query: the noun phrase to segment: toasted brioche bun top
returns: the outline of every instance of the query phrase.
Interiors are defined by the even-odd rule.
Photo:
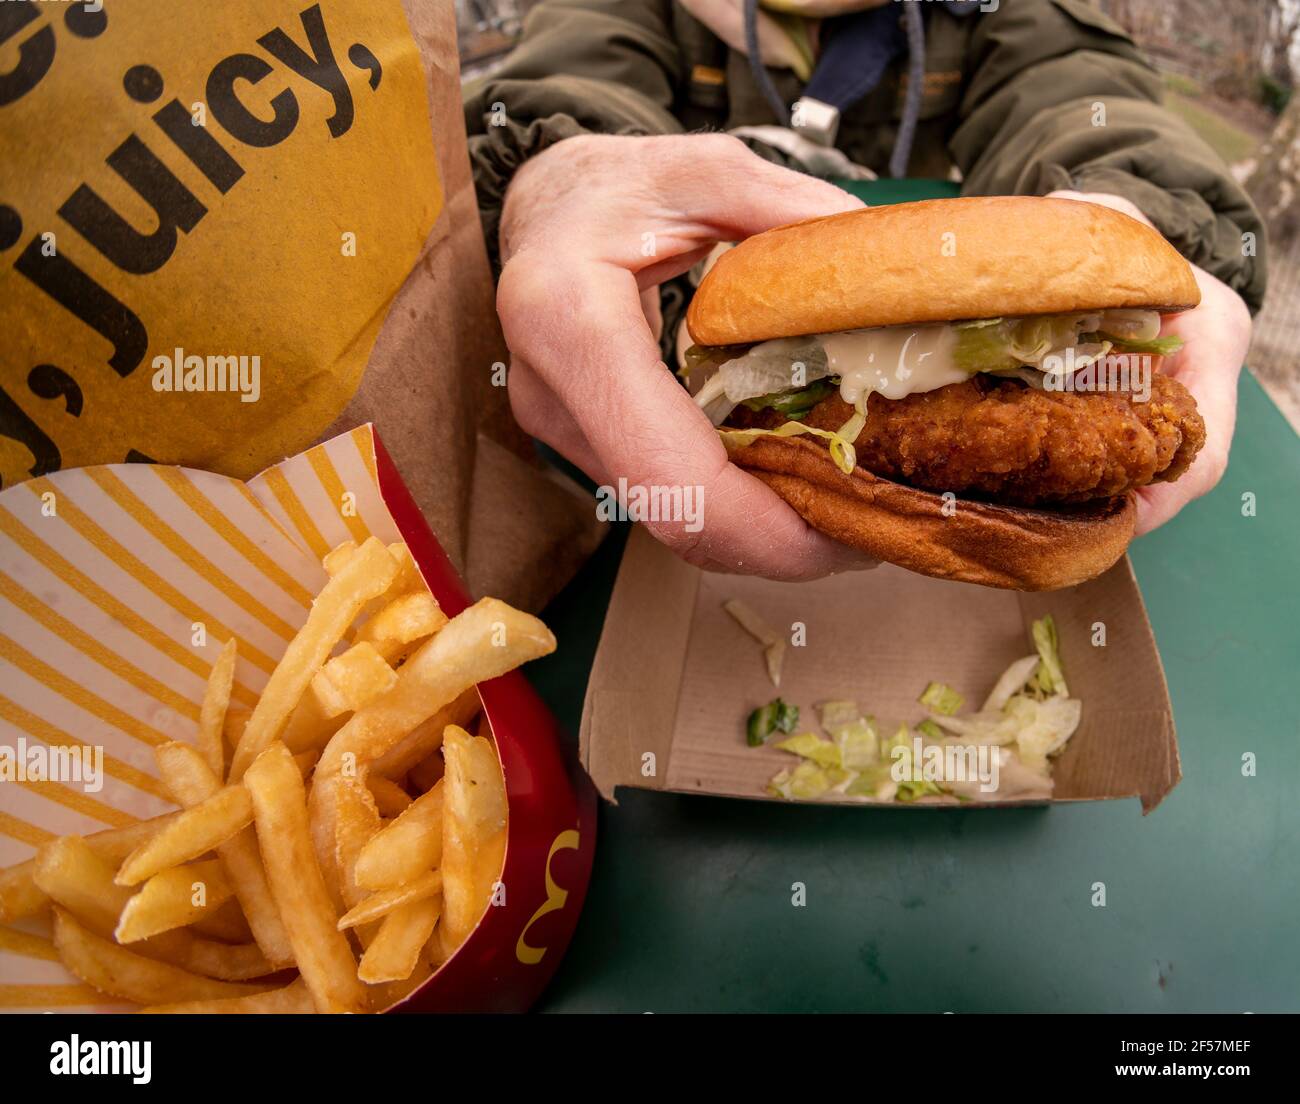
[[[688,329],[695,342],[706,345],[745,344],[776,338],[893,325],[1123,308],[1175,312],[1197,306],[1201,297],[1190,266],[1156,230],[1111,208],[1075,200],[1040,197],[972,197],[907,203],[859,210],[783,226],[751,237],[721,256],[698,287],[687,316]]]

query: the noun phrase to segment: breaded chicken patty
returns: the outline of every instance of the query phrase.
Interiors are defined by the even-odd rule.
[[[1170,377],[1154,374],[1148,403],[1122,392],[1068,393],[1033,389],[1017,381],[978,374],[967,381],[891,401],[873,393],[867,403],[867,422],[856,442],[858,465],[880,476],[925,489],[1027,506],[1079,502],[1114,496],[1156,481],[1176,479],[1186,470],[1205,441],[1205,428],[1194,399],[1183,385]],[[803,422],[818,429],[837,430],[850,418],[853,409],[836,394],[814,406]],[[787,419],[771,410],[752,411],[741,405],[727,419],[731,426],[773,428]]]

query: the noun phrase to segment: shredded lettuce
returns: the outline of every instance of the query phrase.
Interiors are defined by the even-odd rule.
[[[768,793],[789,799],[815,800],[826,795],[834,789],[843,787],[852,780],[848,772],[833,767],[825,768],[810,760],[803,760],[792,770],[781,771],[769,784]]]
[[[879,758],[879,738],[874,726],[869,719],[862,719],[840,727],[833,735],[840,754],[840,765],[850,770],[862,770],[875,764]]]
[[[738,599],[729,599],[722,604],[725,611],[747,632],[763,645],[769,678],[774,686],[779,687],[786,643],[783,637],[762,619],[760,615],[746,603]]]
[[[927,718],[921,722],[916,726],[919,733],[928,739],[934,741],[938,741],[944,739],[944,733],[934,720]]]
[[[1016,741],[1020,761],[1028,768],[1046,773],[1048,757],[1059,751],[1073,734],[1081,720],[1082,704],[1079,700],[1054,695],[1042,701],[1022,697],[1017,699],[1019,711],[1023,717],[1023,724]]]
[[[1006,745],[1014,742],[1018,728],[1018,721],[1003,711],[974,713],[954,716],[932,715],[929,721],[937,728],[954,736],[960,737],[970,744]]]
[[[1181,339],[1175,336],[1161,337],[1144,341],[1132,340],[1116,336],[1100,331],[1096,336],[1103,340],[1110,341],[1119,352],[1126,353],[1146,354],[1158,356],[1170,356],[1180,350],[1184,344]]]
[[[845,700],[831,700],[820,703],[816,706],[822,727],[828,731],[833,733],[837,727],[854,723],[862,717],[857,702]]]
[[[1041,664],[1036,675],[1038,687],[1046,694],[1058,694],[1068,697],[1068,691],[1059,655],[1059,641],[1056,627],[1053,618],[1049,615],[1032,623],[1031,635],[1039,655]]]
[[[900,722],[892,736],[884,739],[880,742],[880,757],[883,764],[892,766],[896,763],[903,775],[911,775],[913,763],[912,754],[912,732],[908,725]]]
[[[813,761],[822,767],[837,768],[842,766],[841,750],[837,745],[811,732],[803,732],[788,737],[774,745],[779,749]]]
[[[831,782],[827,772],[812,761],[803,761],[795,768],[786,781],[786,789],[784,796],[798,799],[809,800],[822,796],[831,788]]]
[[[847,796],[883,800],[892,800],[897,787],[884,766],[861,772],[849,782],[844,791]]]
[[[863,715],[856,701],[825,700],[816,707],[825,736],[810,731],[791,735],[773,746],[798,757],[800,763],[775,775],[766,792],[786,799],[817,800],[841,797],[878,802],[914,802],[931,796],[960,801],[989,799],[981,787],[995,777],[998,799],[1049,797],[1053,787],[1050,760],[1064,749],[1082,721],[1082,702],[1069,697],[1060,658],[1056,626],[1049,615],[1030,626],[1037,653],[1014,661],[996,682],[979,712],[959,714],[963,698],[943,683],[931,682],[919,699],[931,710],[930,717],[913,726],[884,724]],[[934,781],[913,779],[914,741],[919,734],[925,751],[924,774],[931,774],[931,748],[991,746],[997,759],[997,776]]]
[[[816,436],[829,441],[830,454],[838,467],[846,474],[851,474],[856,466],[856,451],[854,442],[865,425],[865,407],[860,401],[854,414],[838,431],[829,431],[806,425],[796,421],[790,421],[774,429],[733,429],[721,428],[717,431],[724,444],[730,448],[744,447],[765,436],[788,437],[804,434]]]
[[[990,320],[984,323],[966,323],[959,331],[952,355],[956,367],[971,374],[1015,369],[1019,362],[1010,354],[1005,324],[1000,320]]]
[[[1074,366],[1082,367],[1115,349],[1120,352],[1168,356],[1182,347],[1181,339],[1173,336],[1159,338],[1160,316],[1154,311],[1127,310],[1062,314],[1021,318],[977,320],[955,324],[958,334],[953,356],[957,367],[968,372],[1019,374],[1016,370],[1023,365],[1039,367],[1048,356],[1064,357],[1066,349],[1074,348]]]
[[[932,795],[942,796],[944,792],[937,782],[920,780],[906,780],[898,784],[896,798],[899,802],[910,803],[918,800],[922,797]]]
[[[880,801],[892,801],[898,791],[898,783],[892,779],[890,764],[880,763],[858,773],[844,788],[846,796],[867,798]]]
[[[1038,653],[1025,657],[1011,664],[999,679],[983,704],[981,713],[999,713],[1014,693],[1020,692],[1033,675],[1041,661]]]
[[[963,703],[964,697],[951,688],[941,683],[931,681],[918,700],[920,704],[925,705],[936,713],[950,716],[956,713]]]
[[[694,393],[695,401],[709,416],[715,426],[721,424],[739,402],[799,390],[829,375],[826,353],[819,337],[813,336],[773,339],[754,346],[734,356],[735,350],[727,350],[725,357],[704,357],[697,353],[694,359],[702,368],[716,362],[716,369]]]

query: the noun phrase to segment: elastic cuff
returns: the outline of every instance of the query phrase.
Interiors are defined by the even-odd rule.
[[[494,282],[500,275],[499,233],[505,194],[515,174],[526,161],[567,138],[594,133],[567,114],[555,114],[524,125],[507,120],[494,126],[490,115],[485,117],[486,133],[469,137],[469,154],[482,226]],[[604,133],[640,135],[648,132],[632,127]]]

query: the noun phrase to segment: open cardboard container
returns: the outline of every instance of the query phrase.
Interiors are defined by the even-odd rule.
[[[581,726],[581,759],[603,796],[613,801],[617,786],[771,800],[764,787],[777,772],[798,760],[773,747],[749,748],[744,737],[748,712],[779,694],[810,720],[815,702],[853,698],[868,713],[918,722],[925,715],[916,698],[931,680],[946,682],[977,707],[1009,662],[1032,652],[1030,622],[1050,612],[1056,621],[1070,694],[1083,702],[1082,722],[1064,751],[1053,760],[1054,792],[1050,801],[970,800],[962,808],[1140,797],[1144,813],[1154,808],[1181,779],[1172,712],[1160,659],[1128,558],[1095,580],[1069,589],[1044,593],[1019,593],[927,578],[889,565],[805,583],[780,583],[752,577],[706,573],[679,560],[640,528],[632,533],[622,562],[589,682]],[[741,598],[779,632],[802,622],[807,644],[787,648],[779,692],[769,681],[761,646],[722,607],[728,599]],[[1094,645],[1098,626],[1104,626],[1105,646]],[[923,801],[889,807],[934,808]],[[861,799],[840,798],[840,804],[865,804]]]
[[[174,807],[157,777],[152,748],[168,740],[192,741],[210,667],[229,635],[240,641],[232,702],[251,707],[326,578],[320,558],[346,539],[405,540],[431,591],[450,617],[470,604],[465,589],[371,426],[365,424],[268,469],[247,483],[208,472],[142,463],[66,470],[20,484],[0,493],[0,686],[0,745],[85,743],[104,747],[103,790],[58,781],[0,783],[0,867],[22,862],[53,835],[90,833],[165,813]],[[392,1011],[521,1011],[529,1008],[553,973],[576,926],[594,857],[596,796],[566,749],[558,724],[518,670],[477,686],[502,764],[509,811],[502,882],[507,890],[452,957]],[[77,983],[52,955],[48,915],[20,920],[0,938],[0,1011],[122,1011],[131,1009]],[[196,621],[207,627],[201,643],[194,634]]]

